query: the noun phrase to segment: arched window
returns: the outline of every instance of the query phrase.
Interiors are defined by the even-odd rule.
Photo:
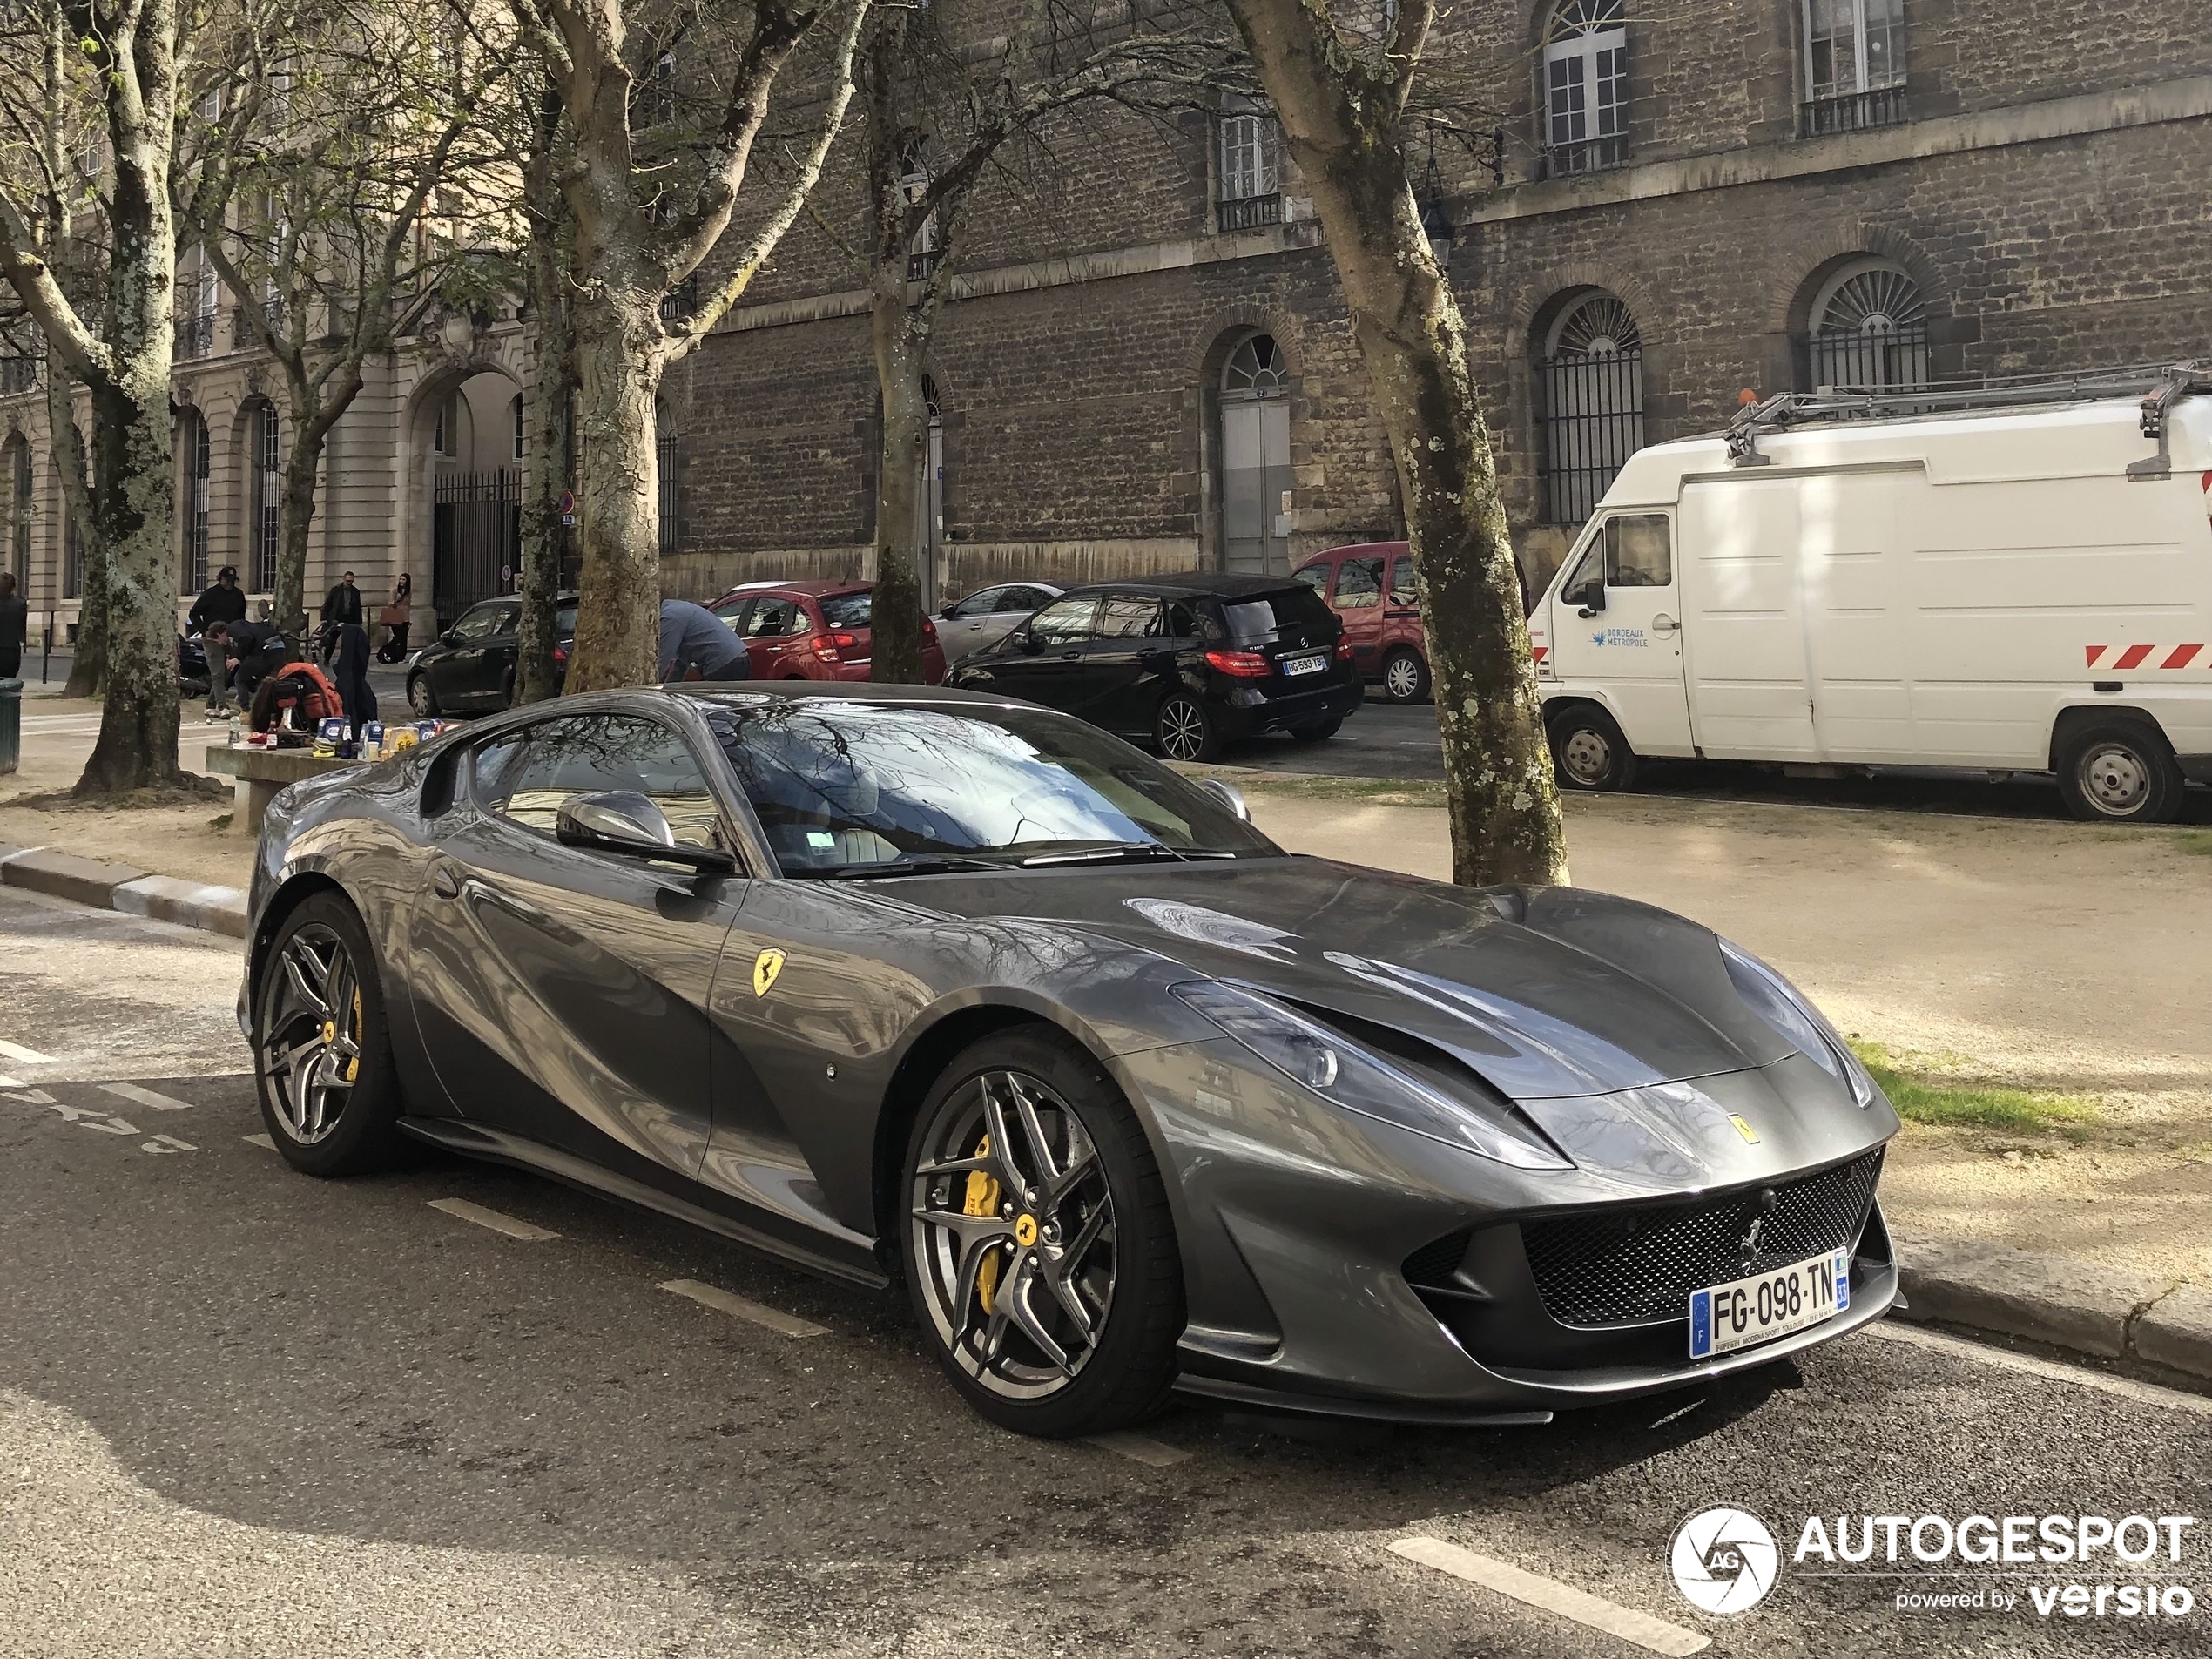
[[[1919,288],[1909,274],[1891,262],[1870,258],[1848,262],[1830,274],[1816,291],[1811,306],[1804,356],[1806,389],[1826,388],[1873,390],[1916,389],[1928,385],[1931,375],[1926,307]]]
[[[1219,392],[1223,554],[1226,570],[1272,575],[1288,569],[1289,415],[1285,366],[1272,336],[1255,334],[1238,343],[1224,364]]]
[[[206,421],[196,408],[185,412],[181,448],[185,480],[185,505],[182,592],[196,595],[207,586],[208,571],[211,448]]]
[[[32,462],[30,444],[20,433],[8,440],[0,472],[4,474],[8,529],[5,568],[16,575],[18,595],[29,597],[33,496]]]
[[[1552,15],[1541,52],[1544,98],[1542,172],[1546,177],[1567,176],[1623,165],[1627,159],[1628,54],[1623,0],[1561,0]]]
[[[280,535],[283,464],[278,412],[273,404],[263,401],[253,411],[249,428],[251,453],[249,533],[252,542],[249,577],[254,592],[273,592],[275,588]]]
[[[1641,331],[1628,307],[1611,293],[1594,288],[1570,299],[1545,330],[1538,376],[1541,508],[1545,523],[1574,525],[1587,518],[1627,460],[1645,442]]]

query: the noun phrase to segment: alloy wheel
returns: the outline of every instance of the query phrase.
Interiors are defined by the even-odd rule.
[[[1576,782],[1587,786],[1595,786],[1605,781],[1612,765],[1612,748],[1603,734],[1588,726],[1580,726],[1571,732],[1559,748],[1561,765]]]
[[[1158,717],[1158,734],[1162,750],[1168,759],[1187,762],[1197,760],[1204,752],[1206,733],[1204,711],[1188,698],[1176,698],[1163,705]]]
[[[1077,1376],[1095,1352],[1112,1306],[1118,1264],[1113,1206],[1103,1162],[1076,1113],[1040,1078],[1021,1071],[996,1070],[980,1075],[946,1098],[924,1141],[911,1190],[912,1241],[926,1307],[940,1337],[962,1371],[988,1391],[1010,1399],[1034,1400],[1058,1393]]]
[[[1393,658],[1386,667],[1383,689],[1391,699],[1404,702],[1412,701],[1419,693],[1420,675],[1418,663],[1409,656],[1401,655]]]
[[[317,1144],[336,1130],[360,1072],[364,1018],[358,970],[344,942],[331,927],[314,923],[292,934],[272,968],[264,1002],[259,1062],[280,1122],[287,1134],[301,1145]]]
[[[2095,744],[2084,753],[2078,764],[2077,776],[2082,796],[2100,812],[2114,817],[2130,817],[2140,812],[2153,789],[2153,772],[2141,754],[2124,744],[2107,741]]]
[[[431,718],[435,712],[428,688],[423,677],[418,674],[408,680],[407,685],[408,700],[414,711],[422,718]]]

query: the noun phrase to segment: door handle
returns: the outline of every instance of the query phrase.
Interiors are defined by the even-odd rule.
[[[1650,627],[1654,633],[1670,634],[1678,631],[1680,624],[1664,613],[1659,613],[1651,619]]]
[[[458,897],[461,886],[459,875],[452,865],[442,863],[434,867],[431,875],[430,886],[434,894],[442,898],[450,899]]]
[[[1080,651],[1069,651],[1060,654],[1059,660],[1072,661],[1078,659],[1081,655]]]

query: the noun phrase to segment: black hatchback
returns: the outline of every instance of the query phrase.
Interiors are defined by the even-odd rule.
[[[1103,583],[1072,590],[1048,604],[997,644],[957,664],[946,678],[949,686],[1008,695],[1069,712],[1110,732],[1146,741],[1171,760],[1210,759],[1223,741],[1280,730],[1307,742],[1326,738],[1361,701],[1364,689],[1338,618],[1312,589],[1286,578],[1202,572]]]
[[[503,711],[511,704],[518,656],[521,597],[509,594],[485,600],[468,609],[455,624],[415,657],[408,667],[406,684],[408,704],[417,717]],[[570,592],[556,596],[555,671],[556,691],[563,678],[577,623],[577,596]]]

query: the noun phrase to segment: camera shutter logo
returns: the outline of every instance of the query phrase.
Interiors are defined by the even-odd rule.
[[[1757,1606],[1771,1590],[1778,1575],[1779,1551],[1773,1535],[1757,1517],[1736,1508],[1718,1507],[1703,1512],[1684,1521],[1673,1538],[1669,1565],[1678,1590],[1695,1607],[1709,1614],[1740,1615]]]

